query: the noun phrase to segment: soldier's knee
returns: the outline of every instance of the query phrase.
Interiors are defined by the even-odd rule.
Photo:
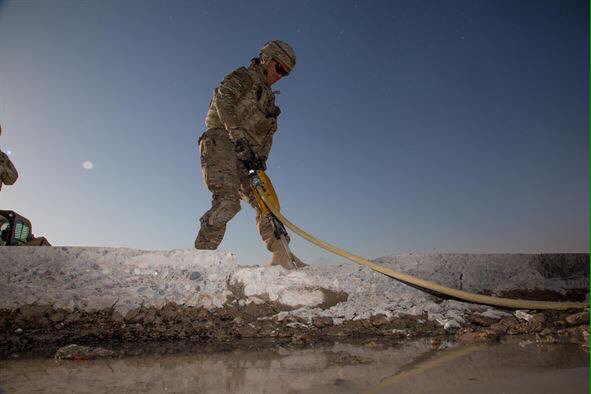
[[[212,209],[208,211],[206,220],[209,225],[216,227],[225,226],[227,222],[231,220],[241,209],[239,200],[231,199],[226,199],[220,201],[216,203]]]

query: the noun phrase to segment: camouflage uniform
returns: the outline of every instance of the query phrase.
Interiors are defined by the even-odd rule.
[[[269,251],[275,254],[281,253],[281,245],[274,235],[272,225],[267,217],[262,217],[250,188],[247,169],[237,157],[235,150],[235,142],[241,138],[245,138],[253,152],[265,161],[271,149],[273,135],[277,129],[277,118],[281,110],[276,106],[274,93],[266,83],[266,76],[264,66],[254,62],[247,68],[241,67],[229,74],[215,90],[205,120],[206,130],[199,139],[201,166],[206,186],[212,193],[212,206],[200,219],[201,227],[194,246],[199,249],[216,249],[222,241],[228,221],[240,211],[240,199],[245,200],[257,210],[256,220],[258,230]]]
[[[4,152],[0,151],[0,191],[2,188],[2,184],[11,185],[15,183],[18,177],[18,173],[16,169],[10,160],[8,156]]]

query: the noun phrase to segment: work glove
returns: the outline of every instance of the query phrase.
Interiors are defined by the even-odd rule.
[[[238,159],[242,161],[247,169],[256,171],[261,170],[266,171],[266,157],[262,156],[260,157],[255,154],[250,147],[246,139],[238,139],[235,144],[235,149]]]
[[[237,155],[238,159],[244,162],[252,161],[255,159],[255,155],[250,146],[248,142],[245,138],[239,138],[235,143],[235,151]]]
[[[266,166],[266,162],[267,158],[263,156],[257,157],[259,156],[255,156],[255,160],[253,164],[254,167],[253,170],[259,170],[266,171],[267,167]]]

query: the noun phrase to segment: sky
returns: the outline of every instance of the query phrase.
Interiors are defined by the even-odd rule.
[[[298,64],[291,74],[274,85],[282,112],[267,169],[278,193],[285,216],[319,238],[368,258],[406,252],[589,252],[589,3],[585,1],[491,1],[153,1],[155,0],[0,1],[0,150],[8,151],[21,176],[15,185],[2,187],[0,208],[15,210],[32,221],[35,235],[45,235],[54,245],[119,246],[152,250],[192,248],[202,214],[210,207],[210,194],[203,184],[197,144],[213,89],[232,70],[249,62],[267,40],[282,39],[295,47]],[[230,222],[221,249],[236,253],[241,264],[260,264],[271,258],[255,229],[254,211],[244,203],[242,211]],[[303,259],[318,264],[342,261],[293,235],[292,250]]]

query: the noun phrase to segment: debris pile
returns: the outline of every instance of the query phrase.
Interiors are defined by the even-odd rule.
[[[295,271],[287,271],[280,267],[239,266],[233,253],[218,251],[175,250],[171,251],[143,251],[120,248],[19,247],[0,249],[0,323],[0,352],[73,344],[174,340],[187,340],[206,343],[228,343],[241,338],[274,338],[301,344],[334,337],[375,336],[394,338],[433,337],[454,337],[464,342],[497,340],[504,335],[527,335],[538,341],[588,343],[589,310],[555,311],[508,311],[441,298],[414,288],[355,264],[314,266]],[[384,265],[450,286],[494,295],[544,299],[582,301],[588,292],[589,256],[582,254],[545,255],[491,255],[409,254],[380,259]]]

